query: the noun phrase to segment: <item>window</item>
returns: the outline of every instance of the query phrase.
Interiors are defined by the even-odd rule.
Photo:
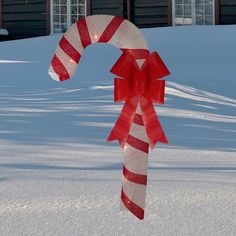
[[[51,3],[51,22],[52,27],[51,32],[54,33],[62,33],[66,31],[70,25],[71,25],[76,22],[80,19],[85,17],[86,15],[86,0],[52,0]]]
[[[214,6],[213,8],[214,1],[212,0],[196,0],[196,24],[201,25],[210,25],[214,24]]]
[[[194,25],[192,24],[201,25],[210,25],[214,24],[214,0],[173,0],[173,14],[174,20],[173,18],[174,25]]]

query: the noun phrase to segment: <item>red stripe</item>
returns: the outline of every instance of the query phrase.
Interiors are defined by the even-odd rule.
[[[147,58],[149,54],[149,50],[145,49],[129,49],[123,48],[121,49],[123,52],[127,51],[135,57],[135,59],[143,59]]]
[[[57,54],[55,54],[52,60],[51,64],[54,70],[59,77],[59,80],[62,81],[66,80],[70,78],[70,76],[68,72],[61,61],[59,59],[56,55]]]
[[[73,47],[67,39],[63,36],[59,44],[62,50],[77,63],[79,63],[80,58],[81,56],[79,52]]]
[[[144,124],[143,120],[142,115],[140,115],[136,113],[134,118],[133,123],[143,126],[144,126]]]
[[[80,36],[81,42],[84,48],[87,46],[91,44],[91,40],[88,29],[87,24],[85,19],[81,19],[83,20],[78,21],[77,26]]]
[[[149,144],[137,138],[130,135],[129,135],[126,141],[126,143],[135,148],[146,153],[148,153],[149,145]]]
[[[98,41],[98,42],[102,42],[104,43],[109,41],[113,36],[121,24],[125,19],[122,18],[118,16],[115,16],[108,25],[100,37]]]
[[[147,175],[143,175],[134,173],[130,171],[123,165],[123,174],[126,179],[134,183],[138,184],[147,185]]]
[[[131,212],[137,217],[142,220],[144,219],[144,210],[129,199],[124,192],[122,188],[121,194],[121,198],[126,208]]]

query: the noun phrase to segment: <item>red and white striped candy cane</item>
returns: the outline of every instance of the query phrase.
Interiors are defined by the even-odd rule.
[[[133,24],[131,22],[120,17],[107,15],[93,15],[79,21],[71,26],[64,35],[59,43],[49,69],[49,73],[52,78],[58,81],[62,81],[71,78],[77,68],[81,56],[84,50],[88,45],[101,42],[111,44],[122,50],[122,51],[127,50],[134,55],[139,66],[141,67],[145,59],[149,54],[149,52],[145,38],[139,29]],[[140,219],[144,219],[144,212],[146,191],[147,177],[148,155],[149,145],[148,140],[143,122],[141,111],[138,105],[134,120],[132,124],[126,144],[124,148],[125,155],[123,167],[123,174],[121,198],[121,204],[123,209],[127,209]]]

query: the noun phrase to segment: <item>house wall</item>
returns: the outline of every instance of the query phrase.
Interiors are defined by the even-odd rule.
[[[131,10],[132,8],[131,15],[131,21],[137,25],[137,26],[142,28],[149,27],[153,27],[168,26],[170,23],[171,16],[171,12],[169,12],[169,4],[170,4],[168,0],[144,0],[146,1],[140,0],[133,0],[131,4]]]
[[[236,0],[220,0],[220,16],[219,23],[222,24],[236,24]]]
[[[119,16],[124,17],[125,13],[125,5],[124,0],[91,0],[91,15],[100,14],[116,15]]]
[[[91,0],[91,14],[107,14],[116,15],[128,18],[139,27],[149,27],[166,26],[171,25],[171,17],[172,19],[171,12],[171,0],[111,0],[113,1],[107,0]],[[130,5],[128,7],[128,1]],[[130,8],[130,13],[129,11]]]
[[[0,0],[0,28],[2,28],[2,0]]]
[[[11,38],[20,38],[37,36],[46,35],[47,33],[47,11],[46,13],[47,5],[47,1],[45,0],[2,0],[2,5],[3,15],[2,13],[3,24],[2,26],[8,30]]]

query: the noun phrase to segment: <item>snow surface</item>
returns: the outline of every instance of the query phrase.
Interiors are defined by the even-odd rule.
[[[163,236],[178,235],[218,235],[231,236],[236,235],[236,79],[235,54],[236,26],[203,26],[201,27],[176,27],[149,29],[143,30],[151,50],[157,50],[166,63],[172,74],[167,78],[166,101],[164,106],[156,107],[157,113],[170,143],[169,145],[159,145],[150,152],[146,211],[144,221],[140,221],[128,213],[119,212],[119,202],[123,153],[116,143],[106,143],[105,141],[123,105],[113,103],[113,75],[108,71],[120,55],[120,51],[112,46],[103,44],[92,45],[86,49],[74,78],[61,84],[51,80],[47,72],[58,42],[61,36],[52,36],[5,42],[0,43],[0,236],[73,235],[159,235]]]
[[[2,35],[6,36],[10,33],[5,29],[1,29],[0,27],[0,35]]]

